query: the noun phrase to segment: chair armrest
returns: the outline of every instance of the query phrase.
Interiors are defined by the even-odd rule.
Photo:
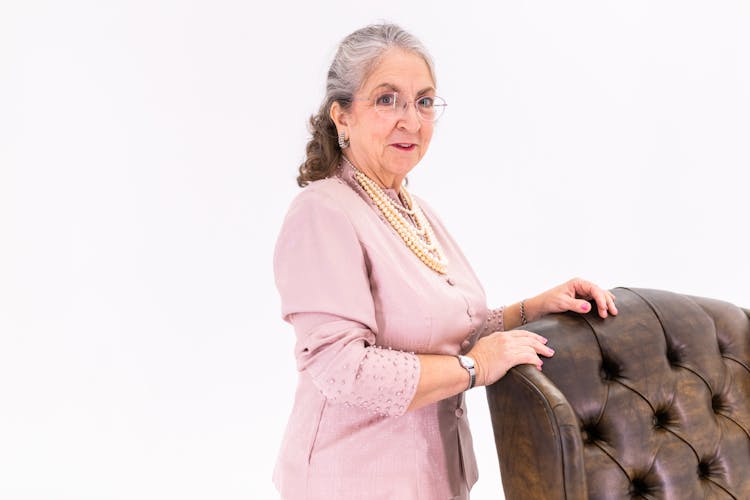
[[[520,500],[533,498],[539,500],[585,500],[588,496],[583,458],[583,445],[578,420],[568,401],[552,382],[532,365],[520,365],[513,368],[501,379],[486,389],[505,495],[508,500]]]

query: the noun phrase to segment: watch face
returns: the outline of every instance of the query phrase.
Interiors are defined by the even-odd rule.
[[[465,356],[459,356],[459,360],[460,360],[462,365],[466,368],[474,368],[475,364],[473,358]]]

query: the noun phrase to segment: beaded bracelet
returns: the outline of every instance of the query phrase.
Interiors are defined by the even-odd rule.
[[[527,324],[527,320],[525,312],[525,299],[520,302],[520,307],[521,325],[523,325]]]

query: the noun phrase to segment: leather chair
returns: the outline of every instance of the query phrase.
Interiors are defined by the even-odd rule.
[[[660,498],[681,500],[704,499],[750,499],[750,312],[722,301],[655,290],[618,288],[613,291],[617,298],[618,316],[600,319],[594,309],[587,316],[570,313],[551,315],[523,327],[547,337],[556,354],[545,360],[542,373],[530,365],[515,366],[499,381],[486,389],[505,494],[507,500]]]

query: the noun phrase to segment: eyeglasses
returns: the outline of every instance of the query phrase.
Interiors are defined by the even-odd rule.
[[[396,92],[388,92],[378,95],[373,98],[365,98],[353,99],[360,101],[369,101],[376,111],[382,116],[389,119],[396,119],[401,117],[409,104],[413,104],[416,110],[417,116],[424,121],[435,122],[443,113],[447,105],[446,101],[442,98],[437,96],[423,96],[413,101],[409,101]]]

